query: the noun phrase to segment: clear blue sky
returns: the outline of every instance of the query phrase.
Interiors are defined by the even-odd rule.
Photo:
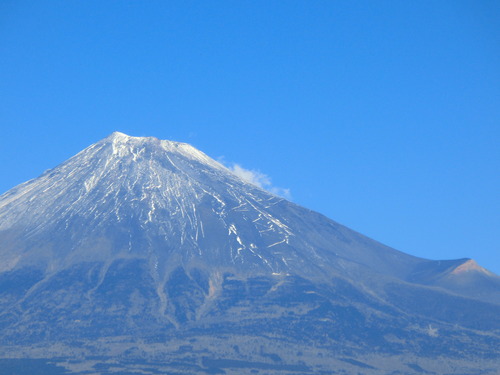
[[[500,3],[496,1],[213,1],[39,1],[5,0],[0,2],[0,191],[4,192],[19,183],[35,177],[115,130],[138,136],[152,136],[191,143],[214,158],[220,158],[269,175],[274,185],[291,190],[292,200],[399,250],[434,259],[470,257],[500,274]]]

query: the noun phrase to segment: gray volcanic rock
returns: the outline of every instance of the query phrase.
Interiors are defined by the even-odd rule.
[[[126,373],[230,373],[293,374],[301,373],[388,374],[434,373],[439,374],[485,373],[496,370],[500,355],[500,278],[469,259],[435,261],[414,257],[382,245],[331,220],[263,190],[238,178],[223,166],[188,144],[114,133],[39,177],[20,185],[0,196],[0,354],[0,366],[18,374],[31,364],[42,373]]]

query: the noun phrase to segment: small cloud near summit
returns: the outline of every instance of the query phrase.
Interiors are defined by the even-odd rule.
[[[244,169],[241,165],[237,164],[233,164],[229,169],[235,174],[239,177],[246,181],[256,185],[261,188],[265,188],[265,186],[270,186],[271,182],[270,177],[258,171],[254,170]]]
[[[232,171],[236,175],[247,182],[257,186],[274,194],[290,200],[291,196],[290,189],[278,187],[272,185],[271,178],[267,175],[259,171],[247,169],[238,164],[234,163],[231,165],[227,165],[228,169]]]

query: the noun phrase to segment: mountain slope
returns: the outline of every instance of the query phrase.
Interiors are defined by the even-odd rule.
[[[158,360],[164,368],[172,361],[182,363],[174,370],[188,373],[239,368],[241,372],[259,369],[279,373],[363,368],[366,373],[388,373],[379,363],[381,356],[392,356],[392,371],[419,371],[404,362],[416,358],[435,372],[446,367],[471,370],[479,358],[486,359],[483,370],[500,357],[500,278],[469,260],[433,261],[414,257],[382,245],[323,216],[268,193],[238,178],[223,166],[186,144],[114,133],[39,177],[20,185],[0,196],[0,336],[7,356],[16,357],[21,345],[27,358],[54,357],[70,352],[79,354],[81,369],[93,367],[88,358],[99,354],[107,365],[112,351],[125,361],[119,369],[127,369],[127,358],[135,362]],[[444,364],[432,358],[437,353],[447,359]],[[172,355],[162,352],[172,346],[178,346]],[[63,361],[66,367],[78,372],[75,366]],[[198,350],[202,351],[192,358],[189,353]],[[312,345],[318,348],[314,354],[308,348]],[[299,361],[296,354],[307,351]],[[242,340],[250,344],[241,347]]]

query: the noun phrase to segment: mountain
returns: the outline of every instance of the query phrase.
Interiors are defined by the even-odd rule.
[[[190,145],[147,137],[132,137],[116,132],[34,179],[20,185],[0,196],[0,354],[0,364],[8,373],[141,374],[210,374],[214,373],[241,374],[482,374],[496,371],[500,358],[500,278],[469,259],[435,261],[415,257],[380,244],[315,212],[299,206],[238,178],[229,170]]]

